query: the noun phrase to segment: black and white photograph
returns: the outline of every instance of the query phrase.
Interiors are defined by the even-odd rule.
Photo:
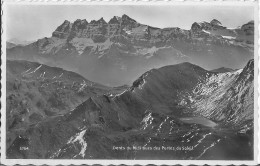
[[[257,153],[258,115],[257,97],[258,61],[258,2],[248,2],[215,4],[199,2],[190,6],[188,2],[175,4],[169,3],[142,3],[138,4],[102,3],[95,4],[87,3],[78,4],[36,3],[8,3],[4,1],[4,29],[2,39],[2,68],[1,124],[1,159],[6,164],[10,161],[19,164],[28,161],[31,165],[38,160],[43,163],[53,161],[63,165],[68,159],[70,163],[78,161],[82,163],[101,161],[130,161],[163,161],[201,161],[205,164],[209,161],[234,161],[255,162]]]

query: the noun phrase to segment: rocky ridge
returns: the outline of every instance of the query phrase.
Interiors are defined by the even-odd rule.
[[[236,68],[241,68],[247,61],[253,57],[253,52],[254,34],[253,36],[254,23],[250,22],[237,29],[230,29],[222,25],[219,21],[215,19],[210,22],[193,23],[190,30],[184,30],[178,27],[172,28],[157,28],[142,24],[124,14],[122,17],[115,16],[107,22],[103,19],[88,21],[79,19],[72,23],[66,20],[52,33],[52,37],[48,38],[46,37],[24,47],[16,47],[7,50],[7,57],[11,59],[23,59],[42,63],[53,66],[57,66],[78,72],[87,78],[100,83],[108,85],[117,86],[124,84],[130,84],[139,75],[150,69],[187,61],[191,62],[208,69],[223,67]]]

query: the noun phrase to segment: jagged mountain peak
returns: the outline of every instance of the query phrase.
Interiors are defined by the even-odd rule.
[[[99,20],[92,20],[91,19],[90,24],[107,24],[107,23],[102,16]]]
[[[97,22],[101,24],[107,24],[107,23],[102,16]]]
[[[137,21],[133,19],[128,16],[129,15],[123,14],[122,17],[123,22],[124,21],[128,20],[132,22],[136,22]]]
[[[253,35],[249,36],[243,34],[253,34],[253,30],[252,26],[244,26],[244,31],[240,29],[226,29],[222,26],[215,26],[207,22],[194,22],[191,30],[185,30],[177,27],[161,28],[152,27],[135,21],[126,14],[121,17],[113,16],[111,20],[106,20],[109,24],[105,24],[104,18],[99,18],[88,23],[87,20],[80,18],[73,22],[66,21],[53,32],[53,37],[41,39],[30,46],[30,49],[14,47],[10,52],[10,56],[22,57],[16,53],[22,49],[30,50],[30,53],[22,51],[25,57],[30,59],[36,55],[54,55],[47,59],[51,61],[56,55],[60,56],[59,60],[64,61],[74,68],[78,68],[78,65],[72,64],[67,61],[67,57],[73,58],[74,56],[79,59],[84,58],[77,55],[86,55],[90,66],[93,64],[89,61],[99,61],[103,61],[105,57],[109,59],[110,66],[119,63],[111,71],[121,71],[124,78],[127,72],[131,73],[133,66],[142,66],[145,62],[145,67],[141,70],[146,71],[154,67],[159,67],[172,64],[189,60],[192,61],[193,57],[201,59],[195,62],[200,65],[207,68],[211,65],[215,68],[226,66],[233,68],[240,68],[246,53],[250,59],[251,51],[253,48]],[[94,77],[93,80],[97,82],[104,82],[108,85],[130,84],[134,79],[142,73],[131,74],[131,79],[126,78],[125,81],[118,76],[119,81],[111,77],[111,81],[107,82],[110,78],[96,78],[95,74],[86,74],[87,77]],[[233,62],[227,62],[228,58],[223,59],[219,54],[221,49],[221,54],[234,54],[235,52],[230,53],[229,49],[240,50],[237,57],[229,55],[233,58],[241,59],[241,63],[237,60]],[[86,67],[85,63],[82,63],[80,69],[82,73],[86,73],[86,68],[93,68],[91,67]],[[219,64],[214,62],[210,60],[213,57],[218,59]],[[136,58],[139,59],[137,64],[132,64]],[[206,65],[206,60],[209,60],[210,65]],[[105,71],[97,67],[100,72]],[[120,62],[116,62],[117,57]],[[123,54],[126,56],[121,56]]]
[[[81,21],[81,19],[77,19],[73,24],[72,26],[72,30],[74,31],[80,29],[85,29],[88,23],[86,19],[82,19]]]
[[[243,70],[244,71],[246,71],[252,73],[254,72],[254,59],[250,59],[252,60],[249,60],[247,64]]]
[[[216,19],[214,19],[210,22],[205,22],[207,21],[199,22],[194,22],[191,27],[192,32],[193,31],[198,31],[199,29],[199,31],[204,29],[205,30],[219,29],[223,29],[227,28],[223,26],[221,22]]]
[[[64,38],[66,38],[68,36],[71,29],[71,22],[67,20],[65,20],[61,25],[57,27],[57,28],[52,34],[53,37]]]
[[[191,30],[194,30],[201,29],[201,24],[197,22],[194,22],[191,27]]]
[[[123,19],[129,18],[127,19],[131,19],[128,15],[124,14],[122,16]]]
[[[216,19],[213,19],[210,23],[210,24],[220,26],[222,25],[221,22]]]
[[[78,20],[74,21],[74,25],[76,23],[82,23],[80,24],[88,23],[86,19],[76,19]]]
[[[65,24],[70,24],[70,21],[66,20],[62,23]]]
[[[90,24],[96,24],[98,22],[96,20],[92,20],[91,19]]]
[[[110,20],[108,23],[111,24],[119,24],[119,18],[116,16],[115,16],[111,19]]]

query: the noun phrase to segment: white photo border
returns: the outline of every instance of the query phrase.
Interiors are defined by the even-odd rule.
[[[260,161],[260,156],[259,152],[260,146],[259,142],[260,134],[259,130],[260,124],[259,112],[260,100],[259,96],[260,90],[259,86],[260,82],[259,72],[260,52],[259,48],[260,44],[259,36],[260,32],[259,26],[260,4],[257,0],[228,0],[224,1],[220,0],[209,0],[205,1],[197,0],[176,0],[172,1],[168,0],[1,0],[1,16],[2,20],[1,25],[1,92],[1,155],[0,164],[9,165],[16,165],[14,164],[25,165],[31,164],[34,165],[80,165],[84,164],[91,165],[95,164],[106,165],[118,165],[122,164],[129,165],[146,165],[150,164],[159,165],[188,165],[192,164],[199,165],[232,165],[230,164],[239,165],[257,165]],[[93,159],[89,160],[83,159],[22,159],[6,159],[6,111],[6,32],[6,5],[176,5],[174,6],[183,5],[198,5],[202,6],[206,5],[241,6],[249,5],[254,7],[255,34],[254,43],[254,77],[255,75],[254,84],[254,160],[180,160],[97,160]]]

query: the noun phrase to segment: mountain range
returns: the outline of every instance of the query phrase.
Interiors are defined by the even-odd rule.
[[[67,70],[74,71],[91,80],[105,85],[114,86],[119,86],[125,84],[129,85],[139,76],[150,69],[185,62],[191,62],[210,70],[222,67],[237,69],[242,67],[249,60],[253,58],[254,35],[254,22],[251,21],[237,28],[229,28],[222,25],[221,22],[215,19],[209,22],[196,22],[192,24],[190,30],[185,30],[177,27],[169,28],[158,28],[140,23],[126,15],[119,17],[115,16],[107,22],[103,19],[89,21],[79,19],[73,22],[65,21],[53,32],[51,37],[45,37],[25,46],[18,46],[7,49],[7,59],[14,59],[25,60],[42,63],[54,67],[61,67]]]
[[[140,23],[126,15],[119,17],[115,16],[107,22],[103,19],[88,21],[79,19],[73,22],[66,20],[54,30],[50,37],[45,37],[34,42],[26,44],[19,44],[7,41],[6,96],[6,156],[10,159],[136,159],[221,160],[253,160],[254,156],[254,29],[253,20],[236,28],[228,28],[215,18],[209,22],[194,22],[189,31],[177,27],[161,28],[154,27]]]
[[[38,63],[14,60],[7,63],[7,89],[7,124],[8,129],[7,136],[7,158],[48,158],[71,159],[178,159],[250,160],[253,158],[253,154],[254,86],[254,61],[250,60],[243,69],[223,73],[209,71],[188,62],[172,65],[150,70],[146,72],[133,82],[132,86],[128,87],[109,88],[89,81],[75,73],[58,68],[49,67]],[[167,147],[179,147],[185,148],[180,151],[163,149]],[[112,147],[125,147],[130,146],[132,150],[116,150]],[[150,149],[154,146],[163,148],[157,152]]]
[[[28,45],[36,41],[31,40],[31,41],[19,39],[20,38],[10,38],[12,39],[8,39],[7,42],[8,43],[12,43],[16,45],[20,45],[23,46]]]

